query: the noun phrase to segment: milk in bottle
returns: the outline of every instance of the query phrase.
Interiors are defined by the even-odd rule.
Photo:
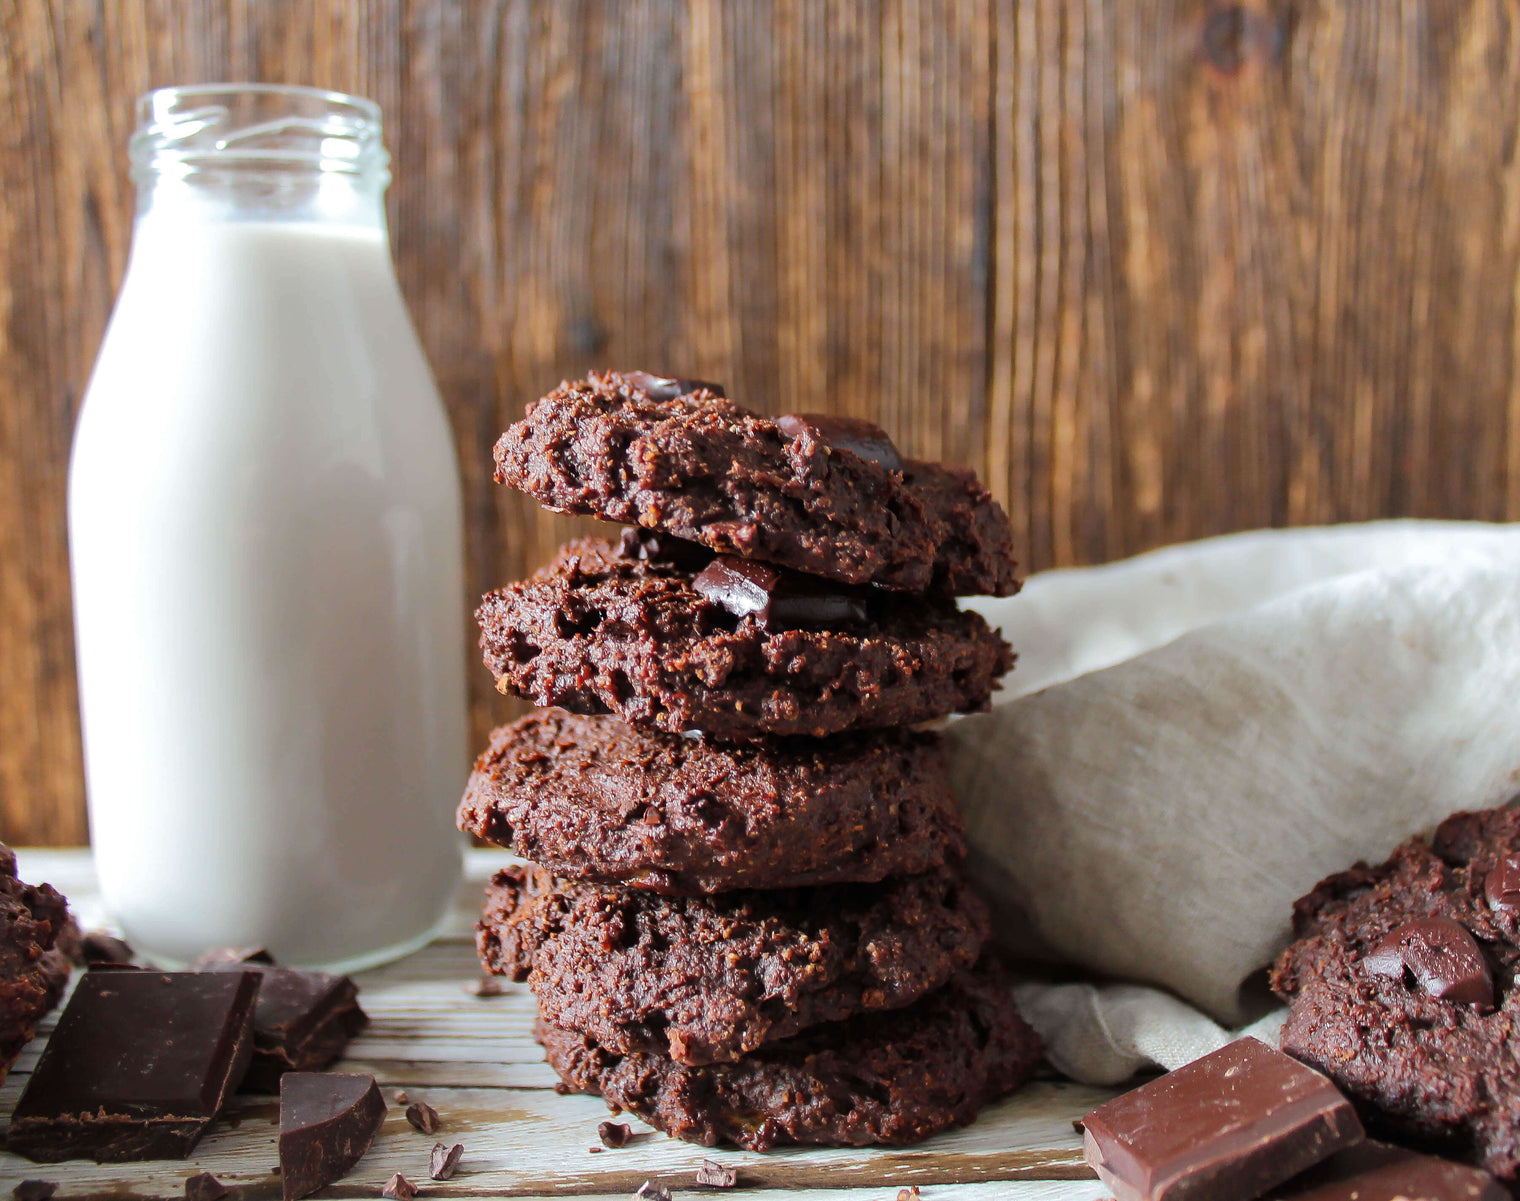
[[[182,961],[213,945],[264,945],[283,963],[357,968],[423,944],[453,904],[462,848],[451,817],[466,766],[461,504],[452,434],[393,276],[382,200],[388,177],[378,109],[367,101],[312,89],[233,85],[162,90],[145,97],[131,155],[140,198],[130,262],[78,419],[70,468],[69,519],[80,691],[92,840],[104,898],[131,943],[159,961]]]

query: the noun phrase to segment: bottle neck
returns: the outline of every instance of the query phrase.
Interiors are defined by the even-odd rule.
[[[255,221],[265,223],[330,225],[384,231],[383,195],[389,180],[378,107],[365,99],[308,88],[249,83],[160,89],[144,97],[139,106],[139,124],[131,144],[133,175],[138,187],[138,223]]]
[[[140,172],[137,182],[136,223],[163,227],[178,223],[253,222],[292,224],[318,224],[385,232],[384,177],[305,170],[272,171],[233,164],[203,167],[189,172]]]

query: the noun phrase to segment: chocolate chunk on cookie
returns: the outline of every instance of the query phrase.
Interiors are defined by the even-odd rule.
[[[816,623],[753,608],[737,614],[746,602],[697,589],[698,568],[686,558],[638,557],[599,539],[570,542],[535,576],[485,595],[477,613],[484,659],[500,690],[580,713],[615,713],[634,726],[677,732],[696,728],[719,740],[752,740],[769,735],[820,737],[848,730],[902,726],[986,707],[998,679],[1013,664],[1012,648],[975,613],[959,611],[948,596],[921,597],[875,589],[849,590],[866,615]]]
[[[739,1061],[692,1068],[652,1050],[618,1055],[584,1035],[556,1027],[541,1018],[535,1032],[561,1082],[562,1091],[595,1093],[670,1135],[710,1146],[726,1141],[757,1152],[780,1144],[853,1145],[914,1143],[952,1125],[972,1122],[979,1108],[1021,1085],[1033,1074],[1042,1053],[1038,1038],[1017,1012],[1005,978],[983,964],[955,975],[945,986],[904,1009],[862,1015],[813,1028],[791,1038],[767,1044]]]
[[[938,583],[956,594],[1012,595],[1018,588],[1007,515],[971,472],[902,457],[882,430],[862,420],[810,413],[766,418],[727,399],[713,385],[607,372],[558,386],[504,433],[494,448],[497,481],[519,489],[551,509],[659,530],[724,553],[767,561],[843,582],[920,591]]]
[[[1512,1180],[1520,1169],[1520,1061],[1513,1050],[1520,1041],[1520,994],[1513,985],[1520,960],[1520,910],[1509,901],[1510,860],[1520,855],[1520,810],[1499,809],[1454,815],[1441,824],[1431,841],[1410,840],[1377,868],[1360,864],[1321,883],[1295,906],[1295,937],[1274,968],[1272,987],[1293,1006],[1282,1035],[1282,1049],[1328,1074],[1361,1108],[1370,1128],[1407,1138]]]
[[[548,708],[497,729],[477,761],[458,813],[460,827],[567,877],[594,879],[662,893],[683,894],[873,880],[923,872],[964,856],[963,821],[949,789],[941,744],[937,735],[897,730],[838,736],[830,740],[776,739],[745,746],[635,729],[611,716],[582,716]]]
[[[548,1023],[585,1034],[614,1054],[650,1049],[690,1066],[728,1060],[814,1025],[865,1011],[901,1008],[942,985],[954,972],[975,962],[988,935],[987,908],[948,868],[876,884],[837,885],[806,889],[735,892],[713,897],[679,898],[554,878],[540,868],[510,867],[491,881],[476,938],[486,970],[528,982]]]
[[[56,1004],[68,979],[70,965],[61,945],[75,932],[63,897],[48,885],[30,885],[18,879],[15,854],[0,843],[0,1083],[35,1032],[37,1022]]]

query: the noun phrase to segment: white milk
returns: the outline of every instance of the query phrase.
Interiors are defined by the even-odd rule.
[[[104,899],[134,946],[160,959],[183,960],[214,944],[265,945],[284,963],[351,967],[388,958],[425,941],[455,901],[462,844],[451,819],[467,768],[460,493],[450,430],[394,279],[383,224],[184,219],[172,206],[140,219],[128,270],[78,421],[70,472],[69,515],[80,689],[92,836]]]

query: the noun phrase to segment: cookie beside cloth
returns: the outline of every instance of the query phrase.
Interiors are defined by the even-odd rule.
[[[994,929],[1017,950],[1071,962],[1107,976],[1166,988],[1218,1020],[1236,1024],[1249,1015],[1241,990],[1288,942],[1293,902],[1327,875],[1358,859],[1376,860],[1455,810],[1489,808],[1520,792],[1520,724],[1513,715],[1520,684],[1520,526],[1394,521],[1355,526],[1242,534],[1176,547],[1106,567],[1047,573],[1030,579],[1018,601],[978,600],[972,605],[1021,650],[1020,668],[994,711],[954,721],[946,734],[955,790],[965,810],[972,866],[997,913]]]

